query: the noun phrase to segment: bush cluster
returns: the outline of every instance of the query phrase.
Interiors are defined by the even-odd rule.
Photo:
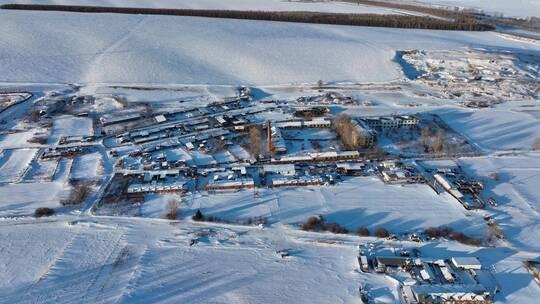
[[[381,238],[386,238],[390,235],[387,229],[380,227],[375,230],[375,236]]]
[[[466,235],[462,232],[455,231],[451,228],[446,226],[440,227],[430,227],[425,229],[424,233],[427,237],[434,238],[448,238],[454,240],[463,244],[475,246],[480,246],[484,243],[481,239],[472,237]]]
[[[316,231],[314,232],[326,231],[338,234],[346,234],[350,231],[336,223],[326,223],[322,216],[312,216],[306,220],[303,224],[301,224],[300,228],[305,231]]]
[[[72,190],[68,199],[61,202],[63,206],[77,205],[85,201],[86,199],[89,195],[91,191],[91,189],[89,185],[84,183],[80,183],[82,184],[75,185]]]
[[[230,221],[232,220],[228,220],[214,216],[206,216],[198,209],[195,214],[192,216],[192,220],[197,221],[211,222],[229,224],[244,225],[248,226],[257,225],[266,225],[268,222],[267,218],[263,217],[252,217],[245,219]]]
[[[41,207],[36,209],[34,215],[36,217],[51,216],[54,214],[54,210],[50,208],[45,207]]]
[[[359,236],[370,236],[370,232],[369,231],[366,227],[360,226],[361,227],[357,228],[356,234]]]

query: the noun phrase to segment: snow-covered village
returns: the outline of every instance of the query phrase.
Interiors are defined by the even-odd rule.
[[[540,28],[540,2],[528,0],[507,8],[502,0],[487,4],[479,1],[356,1],[207,0],[141,1],[0,1],[0,303],[534,303],[540,296]],[[392,27],[375,17],[366,27],[362,16],[397,16]],[[334,23],[330,17],[348,15],[352,23]],[[436,20],[413,29],[405,21]]]

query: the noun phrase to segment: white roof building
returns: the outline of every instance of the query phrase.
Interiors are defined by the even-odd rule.
[[[273,173],[288,176],[293,176],[297,173],[296,172],[294,164],[285,164],[281,165],[264,165],[263,168],[264,173]]]
[[[475,270],[481,269],[481,264],[479,260],[475,257],[453,257],[451,260],[454,265],[459,268],[466,269],[477,269]]]
[[[155,119],[157,123],[162,123],[167,121],[166,117],[163,115],[158,115],[153,118]]]

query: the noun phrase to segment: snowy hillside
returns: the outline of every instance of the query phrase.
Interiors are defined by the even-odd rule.
[[[284,84],[293,82],[340,81],[381,82],[401,78],[399,68],[393,61],[396,49],[423,48],[432,49],[469,47],[540,50],[540,46],[507,40],[494,33],[482,32],[456,32],[448,33],[428,31],[322,25],[180,17],[115,15],[113,19],[107,14],[92,15],[49,12],[32,12],[4,11],[0,24],[0,82],[64,83],[69,82],[98,83],[174,83],[197,84]]]

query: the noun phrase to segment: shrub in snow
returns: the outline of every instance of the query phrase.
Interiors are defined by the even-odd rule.
[[[449,227],[444,226],[440,227],[432,227],[426,228],[424,232],[427,237],[434,238],[447,238],[452,239],[463,244],[475,246],[481,246],[484,242],[480,239],[471,237],[464,234],[463,232],[454,231]]]
[[[375,232],[375,236],[376,236],[380,238],[385,238],[389,236],[389,231],[384,228],[381,227],[377,228]]]
[[[35,217],[51,216],[54,214],[54,210],[50,208],[44,207],[40,207],[42,208],[37,208],[34,213]]]
[[[340,234],[347,234],[349,231],[345,228],[341,227],[339,224],[335,223],[327,223],[324,228],[328,231],[333,233]]]
[[[91,189],[89,185],[82,183],[75,186],[74,187],[72,191],[71,191],[69,199],[65,200],[61,202],[63,206],[72,205],[77,205],[85,201],[89,194]]]
[[[199,210],[198,209],[194,216],[193,214],[192,220],[193,219],[195,221],[201,221],[205,218],[204,217],[201,211]]]
[[[307,231],[320,231],[322,227],[323,223],[323,221],[322,217],[318,216],[313,216],[309,218],[301,225],[301,229]]]
[[[440,227],[430,227],[426,228],[424,232],[426,236],[431,238],[448,237],[453,231],[450,227],[444,226]]]
[[[305,221],[300,227],[303,231],[317,231],[315,232],[323,231],[327,231],[338,234],[347,234],[349,231],[336,223],[326,223],[322,216],[312,216]]]
[[[356,234],[359,236],[369,236],[370,234],[369,230],[365,227],[361,226],[357,229]]]

